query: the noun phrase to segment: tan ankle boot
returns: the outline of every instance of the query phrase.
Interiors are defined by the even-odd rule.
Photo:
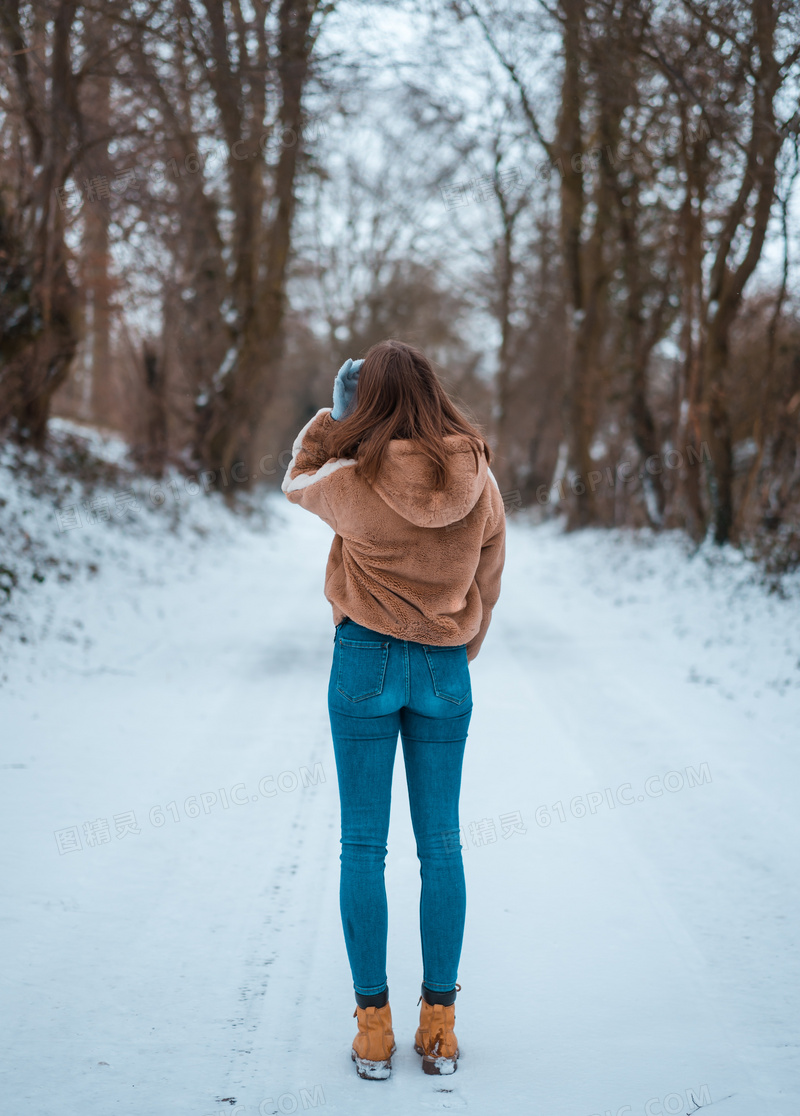
[[[352,1059],[356,1064],[357,1074],[364,1079],[387,1079],[391,1072],[391,1056],[396,1051],[390,1007],[388,1003],[379,1008],[372,1006],[365,1009],[357,1006],[353,1014],[358,1020],[358,1032],[352,1044]]]
[[[428,1074],[451,1074],[455,1072],[459,1055],[457,1039],[453,1029],[455,1017],[455,1006],[431,1005],[420,995],[420,1023],[416,1033],[414,1048],[422,1057],[423,1071]],[[456,984],[456,990],[460,990],[460,985]]]

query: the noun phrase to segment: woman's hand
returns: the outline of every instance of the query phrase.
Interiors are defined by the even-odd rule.
[[[357,380],[363,360],[361,359],[354,361],[348,358],[337,373],[333,388],[333,405],[331,417],[336,420],[343,418],[351,405],[355,395]]]

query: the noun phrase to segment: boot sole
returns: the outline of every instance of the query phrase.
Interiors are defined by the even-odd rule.
[[[453,1058],[447,1058],[428,1054],[415,1042],[414,1049],[422,1058],[422,1067],[424,1072],[429,1075],[450,1075],[457,1071],[458,1054]]]
[[[358,1057],[353,1049],[350,1056],[356,1065],[356,1070],[359,1077],[366,1080],[384,1080],[389,1078],[391,1074],[391,1058],[381,1061],[372,1061]]]

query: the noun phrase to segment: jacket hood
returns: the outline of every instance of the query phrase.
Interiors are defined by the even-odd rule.
[[[468,439],[460,433],[444,436],[443,442],[448,460],[449,479],[445,490],[437,491],[433,489],[434,467],[430,459],[412,440],[394,439],[388,443],[379,473],[372,486],[379,496],[398,514],[413,524],[424,527],[441,527],[462,519],[474,506],[482,492],[488,476],[488,466],[484,452],[479,453],[477,468],[473,449]]]

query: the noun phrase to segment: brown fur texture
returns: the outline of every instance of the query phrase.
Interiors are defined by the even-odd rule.
[[[475,453],[465,436],[449,435],[443,439],[448,452],[449,483],[444,491],[433,491],[430,459],[408,439],[391,440],[379,474],[372,485],[356,473],[354,458],[327,458],[323,445],[327,429],[333,421],[330,408],[322,408],[298,434],[282,488],[288,499],[321,517],[335,532],[326,570],[325,595],[332,607],[335,626],[346,617],[361,625],[396,638],[440,646],[467,645],[468,660],[475,659],[486,634],[499,593],[505,556],[505,512],[500,491],[482,453],[476,466]]]

